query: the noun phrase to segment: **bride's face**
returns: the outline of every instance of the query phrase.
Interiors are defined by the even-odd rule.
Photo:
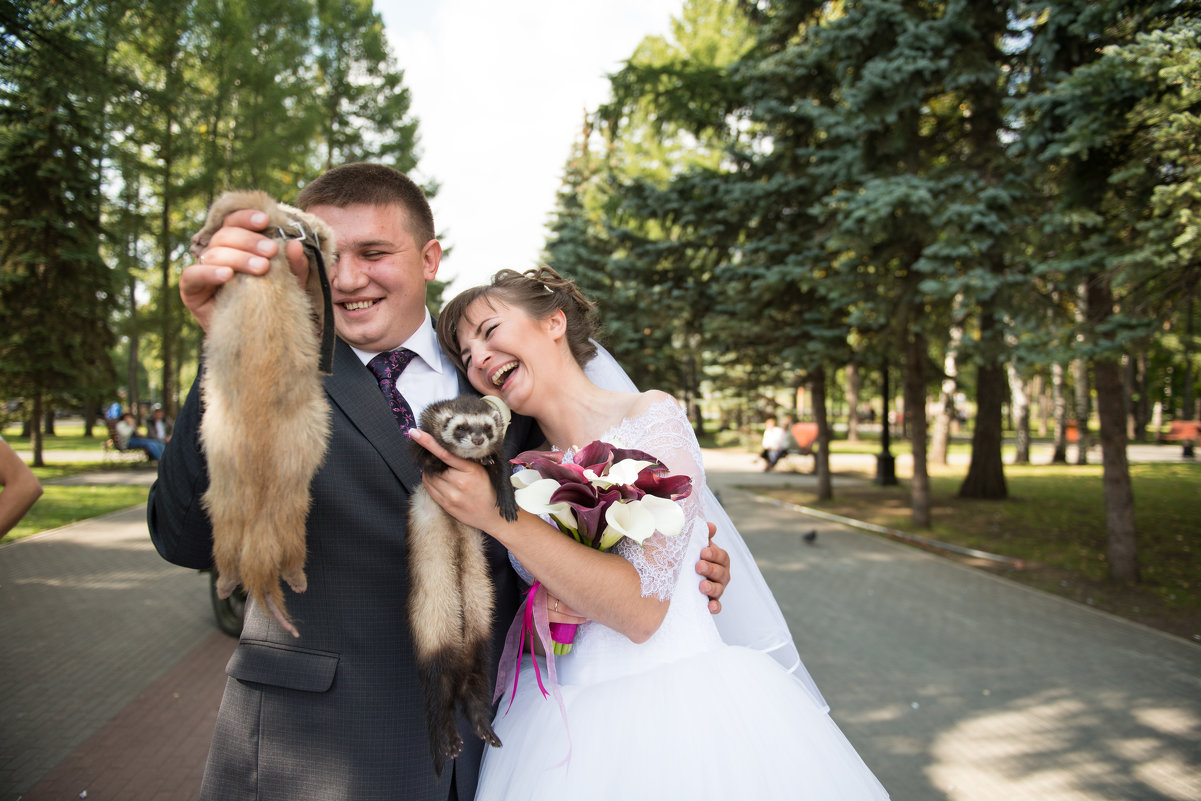
[[[499,395],[515,412],[530,414],[530,400],[542,396],[538,388],[545,390],[555,374],[561,355],[559,346],[565,329],[565,319],[561,310],[542,320],[535,319],[519,307],[506,305],[497,298],[480,298],[468,306],[457,328],[461,356],[469,381],[475,389],[483,394]]]

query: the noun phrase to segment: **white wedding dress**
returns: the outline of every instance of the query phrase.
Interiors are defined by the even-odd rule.
[[[579,627],[571,653],[554,658],[565,718],[555,698],[542,696],[529,654],[524,655],[515,698],[510,677],[494,725],[503,747],[486,747],[476,801],[544,799],[556,801],[702,800],[858,801],[889,796],[829,716],[821,698],[802,667],[792,673],[761,650],[724,644],[691,569],[708,540],[703,505],[704,476],[700,450],[687,418],[674,400],[657,401],[640,417],[625,420],[601,439],[618,447],[639,449],[662,461],[673,474],[688,473],[695,489],[684,505],[687,521],[684,532],[673,539],[656,534],[641,547],[625,539],[613,549],[638,568],[644,594],[673,599],[661,627],[641,646],[595,621]],[[549,680],[544,660],[538,659],[543,684]]]

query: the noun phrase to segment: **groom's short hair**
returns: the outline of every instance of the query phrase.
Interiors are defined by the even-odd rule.
[[[353,205],[383,206],[397,205],[406,211],[407,227],[420,247],[436,237],[433,215],[427,198],[419,186],[400,171],[383,164],[364,162],[356,162],[339,166],[327,171],[304,187],[297,197],[296,206],[306,210],[321,204],[341,208]]]

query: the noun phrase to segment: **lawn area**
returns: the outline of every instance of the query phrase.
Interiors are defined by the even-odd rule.
[[[44,493],[17,526],[6,534],[0,543],[8,543],[42,531],[59,527],[133,506],[146,504],[149,488],[142,486],[112,485],[56,485],[43,483]]]
[[[57,484],[52,482],[69,476],[101,470],[108,472],[127,471],[145,474],[147,462],[105,461],[103,446],[107,433],[103,426],[94,427],[95,437],[85,438],[82,434],[82,423],[61,420],[56,426],[59,435],[44,438],[44,458],[49,466],[32,469],[43,485],[44,493],[22,520],[0,542],[8,543],[36,533],[133,506],[145,504],[148,494],[147,486],[120,484]],[[29,440],[19,436],[19,427],[11,427],[3,431],[4,440],[18,452],[28,454]]]
[[[898,486],[882,487],[872,483],[837,486],[833,500],[817,503],[815,493],[794,489],[765,492],[776,499],[948,543],[1024,560],[1028,564],[1020,570],[983,560],[949,556],[1031,586],[1066,597],[1197,642],[1201,641],[1201,463],[1153,462],[1131,465],[1142,582],[1134,586],[1111,581],[1107,578],[1105,512],[1100,465],[1005,465],[1009,499],[1002,501],[967,500],[956,497],[967,466],[930,466],[933,527],[922,531],[911,526],[908,476],[902,476]]]

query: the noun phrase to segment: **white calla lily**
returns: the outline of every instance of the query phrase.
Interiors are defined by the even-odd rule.
[[[536,470],[528,468],[521,468],[512,474],[510,479],[513,487],[519,489],[526,487],[542,479],[541,474]]]
[[[613,484],[626,485],[631,485],[635,483],[640,472],[645,468],[656,463],[652,461],[629,459],[624,459],[613,464],[607,472],[606,478]]]
[[[624,459],[610,466],[604,475],[598,475],[590,469],[584,471],[585,476],[593,486],[604,489],[614,485],[629,485],[634,483],[642,469],[655,463],[655,462],[630,459]]]
[[[631,501],[624,503],[613,503],[605,512],[607,527],[603,533],[600,545],[601,550],[607,550],[624,535],[640,545],[655,532],[655,515],[639,501]]]
[[[550,499],[560,485],[553,479],[539,479],[527,485],[515,490],[514,497],[519,507],[533,514],[550,516],[573,532],[578,531],[578,522],[569,504],[565,502],[551,503]]]
[[[684,512],[680,504],[672,500],[652,495],[646,495],[639,502],[653,517],[655,521],[655,530],[664,535],[670,537],[676,536],[682,532],[685,524],[685,517]]]

